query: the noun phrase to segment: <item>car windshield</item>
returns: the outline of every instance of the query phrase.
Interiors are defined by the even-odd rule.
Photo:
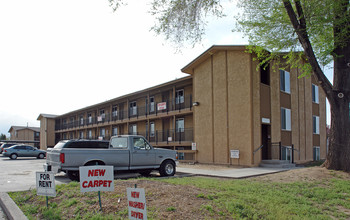
[[[54,149],[62,149],[63,147],[66,143],[67,142],[61,142],[57,143],[54,147]]]

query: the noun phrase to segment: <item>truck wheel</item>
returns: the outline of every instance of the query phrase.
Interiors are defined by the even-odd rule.
[[[168,161],[164,161],[161,165],[159,171],[161,176],[174,176],[174,175],[176,171],[176,167],[174,162],[170,160],[166,160]]]
[[[10,159],[14,159],[13,160],[17,159],[18,155],[17,157],[17,154],[11,154],[10,157]]]
[[[80,180],[79,171],[67,171],[68,178],[73,181],[75,181],[79,182]]]

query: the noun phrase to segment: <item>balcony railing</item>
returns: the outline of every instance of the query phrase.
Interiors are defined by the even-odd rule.
[[[137,118],[142,116],[157,115],[161,113],[167,113],[176,111],[180,111],[184,109],[192,109],[192,95],[188,95],[183,98],[179,99],[170,99],[166,101],[162,102],[155,102],[146,104],[143,106],[138,106],[133,108],[129,108],[129,110],[122,110],[114,112],[111,114],[106,114],[94,117],[90,116],[91,117],[80,118],[77,120],[67,122],[61,124],[56,122],[55,129],[56,131],[61,130],[76,128],[82,127],[90,125],[95,125],[104,123],[108,122],[121,121],[127,119],[133,118]],[[176,138],[180,139],[183,137],[178,137]]]

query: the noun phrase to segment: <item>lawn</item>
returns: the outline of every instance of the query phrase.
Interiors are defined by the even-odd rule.
[[[78,182],[73,182],[56,186],[57,196],[49,198],[49,205],[47,209],[45,197],[36,195],[36,190],[8,193],[29,219],[128,219],[126,188],[137,186],[145,189],[148,219],[350,219],[350,175],[339,171],[330,171],[323,168],[313,167],[260,177],[241,180],[223,179],[202,177],[171,178],[167,179],[155,178],[147,178],[123,180],[115,180],[115,192],[101,192],[102,211],[99,210],[99,203],[97,193],[81,193]]]

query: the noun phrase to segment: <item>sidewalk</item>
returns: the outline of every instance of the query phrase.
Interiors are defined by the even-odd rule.
[[[177,167],[177,173],[183,173],[202,176],[220,177],[237,179],[246,178],[257,176],[281,172],[289,170],[290,169],[282,168],[267,168],[263,167],[243,168],[225,168],[219,169],[221,168],[211,169],[199,168],[182,167],[181,165]]]

